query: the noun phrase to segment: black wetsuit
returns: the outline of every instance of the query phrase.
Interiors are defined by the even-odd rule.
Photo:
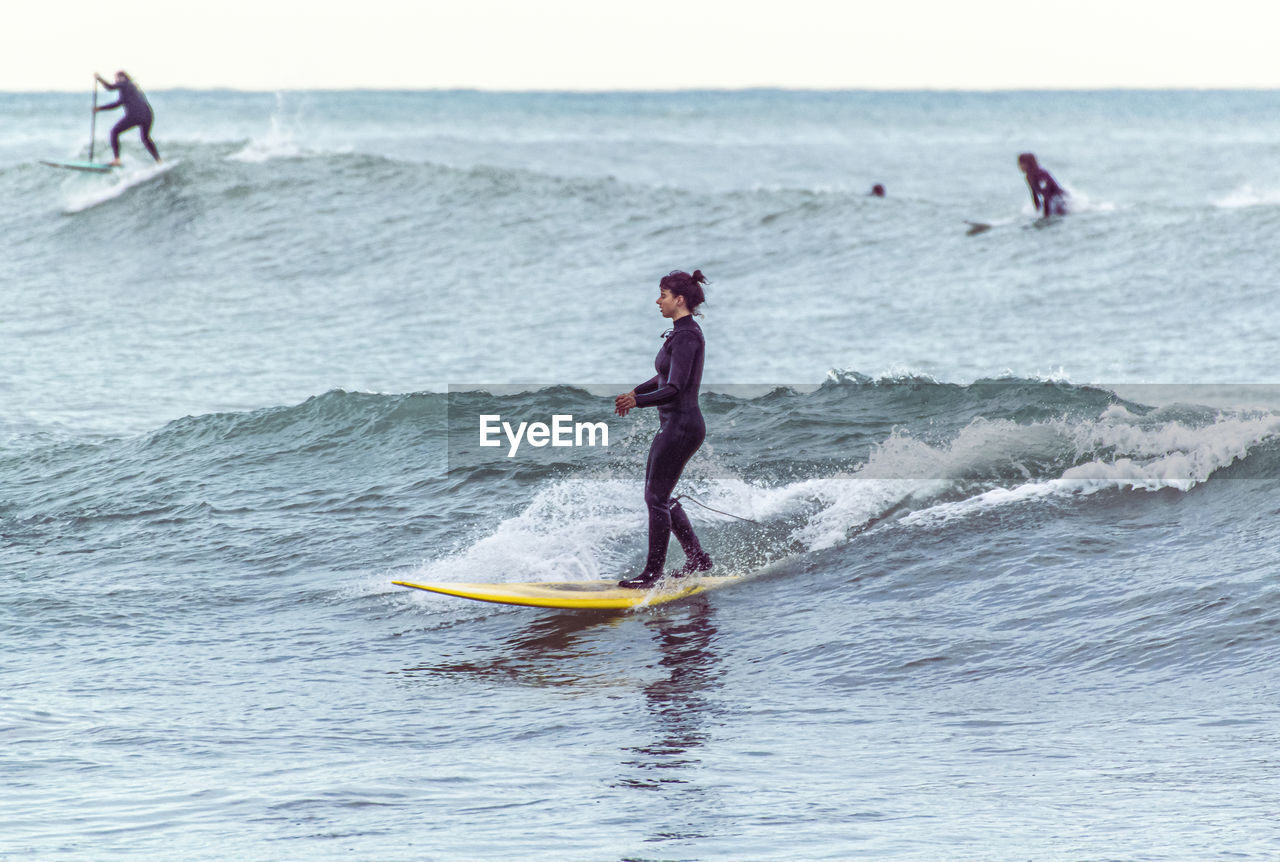
[[[152,109],[147,100],[138,87],[129,79],[116,84],[104,83],[108,90],[119,90],[119,98],[116,102],[101,107],[102,111],[124,106],[124,114],[111,131],[110,140],[114,156],[117,160],[120,156],[119,135],[130,128],[139,127],[142,141],[149,152],[156,161],[161,160],[158,151],[150,136],[150,131],[154,119]]]
[[[1038,167],[1027,175],[1027,182],[1030,188],[1033,204],[1038,210],[1043,210],[1044,216],[1057,215],[1063,215],[1067,213],[1066,196],[1064,191],[1047,171]]]
[[[635,388],[636,407],[658,406],[660,428],[651,446],[646,470],[645,499],[649,515],[649,547],[644,573],[661,573],[665,562],[669,537],[674,532],[691,563],[700,568],[710,568],[710,560],[702,550],[687,516],[678,502],[669,499],[686,464],[705,439],[706,427],[698,403],[705,348],[703,332],[690,314],[678,319],[655,359],[656,376]]]

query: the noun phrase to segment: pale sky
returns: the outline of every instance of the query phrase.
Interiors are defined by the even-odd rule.
[[[222,87],[253,90],[329,88],[630,90],[759,87],[867,89],[1145,88],[1280,87],[1280,63],[1274,44],[1280,36],[1280,2],[1229,0],[1193,5],[1160,0],[886,0],[879,2],[779,0],[767,4],[724,0],[348,0],[228,0],[197,4],[160,0],[111,2],[9,0],[0,32],[0,91],[88,90],[95,70],[107,76],[124,67],[147,89]]]

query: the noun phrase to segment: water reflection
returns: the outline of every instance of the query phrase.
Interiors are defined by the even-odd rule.
[[[575,714],[564,722],[592,741],[612,740],[619,754],[615,774],[596,778],[618,796],[611,801],[624,821],[644,830],[646,843],[676,843],[710,837],[722,809],[714,785],[702,780],[702,749],[709,744],[722,708],[713,695],[722,685],[723,661],[716,651],[718,635],[712,606],[703,595],[679,603],[637,613],[586,614],[571,612],[541,616],[497,642],[479,646],[479,657],[442,661],[405,669],[402,674],[415,680],[453,685],[460,674],[508,685],[527,687],[566,687],[601,696],[557,703]],[[546,710],[550,705],[544,698],[510,700],[511,711],[497,723],[520,721],[516,710]],[[629,693],[642,694],[639,704]]]
[[[627,617],[614,612],[594,613],[566,612],[540,616],[510,637],[496,650],[497,654],[477,660],[433,663],[404,669],[404,675],[449,678],[458,674],[472,675],[480,678],[504,679],[521,684],[539,686],[571,686],[597,681],[599,674],[593,671],[592,663],[574,659],[585,659],[591,651],[583,642],[586,634],[600,628],[619,626]]]
[[[710,606],[703,595],[674,606],[637,614],[610,612],[589,613],[569,612],[541,615],[499,643],[485,647],[478,658],[436,662],[405,668],[399,673],[409,677],[447,681],[459,674],[514,682],[529,686],[634,685],[640,670],[630,658],[635,646],[625,627],[639,622],[648,630],[661,655],[657,665],[665,673],[642,686],[649,713],[661,720],[664,739],[653,744],[653,751],[685,749],[701,743],[699,716],[706,710],[705,691],[718,685],[715,673],[719,661],[710,647],[716,635]],[[608,629],[618,629],[621,636],[600,636]]]
[[[712,695],[721,684],[721,660],[715,650],[717,635],[712,609],[705,596],[699,597],[645,621],[661,654],[657,667],[663,672],[643,687],[647,719],[631,735],[646,739],[639,744],[623,747],[618,778],[611,784],[631,797],[631,803],[623,805],[647,831],[645,843],[672,845],[662,852],[670,853],[682,844],[712,837],[722,807],[714,784],[706,781],[701,773],[701,749],[709,743],[720,709]]]
[[[647,711],[653,727],[653,740],[644,744],[623,749],[634,756],[622,762],[636,773],[622,777],[619,785],[643,789],[661,789],[664,785],[685,783],[679,771],[699,763],[693,752],[707,742],[708,692],[719,686],[717,671],[720,662],[712,648],[717,632],[712,620],[711,608],[704,596],[698,598],[671,612],[648,619],[645,624],[654,633],[661,657],[657,665],[666,672],[643,687]]]

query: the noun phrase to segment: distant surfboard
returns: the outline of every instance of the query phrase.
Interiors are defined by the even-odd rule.
[[[619,610],[663,604],[690,596],[740,580],[740,576],[706,576],[693,578],[667,579],[649,590],[620,588],[615,581],[542,582],[520,583],[461,583],[457,582],[417,583],[393,580],[395,585],[484,602],[545,608],[588,610]]]
[[[52,167],[66,169],[89,172],[103,173],[107,173],[113,170],[115,166],[104,163],[91,162],[87,161],[73,161],[61,162],[41,160],[41,164]]]

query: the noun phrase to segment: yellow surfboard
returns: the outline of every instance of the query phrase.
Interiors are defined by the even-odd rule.
[[[455,582],[415,583],[404,581],[392,581],[396,585],[485,602],[546,608],[571,609],[618,610],[662,604],[710,590],[740,580],[741,576],[704,576],[675,579],[667,578],[648,590],[620,588],[616,581],[542,582],[516,583],[465,583]]]

